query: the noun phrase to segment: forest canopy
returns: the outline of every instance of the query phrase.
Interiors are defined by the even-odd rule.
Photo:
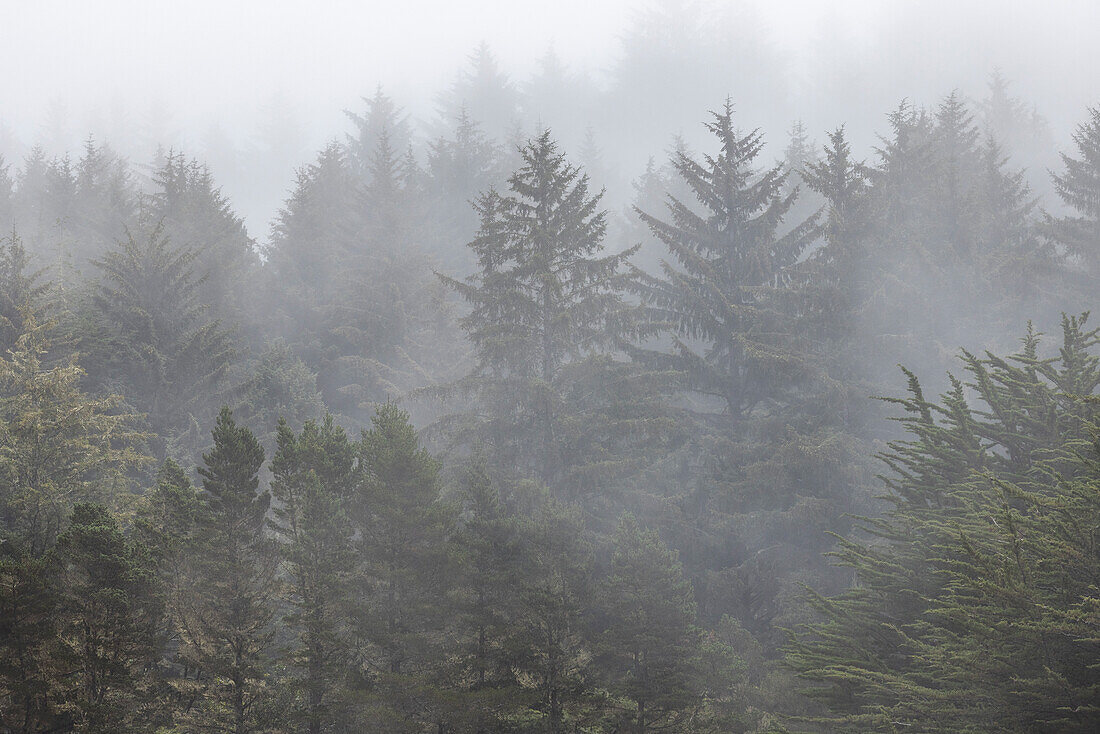
[[[382,87],[351,101],[340,135],[302,160],[267,234],[252,231],[206,161],[185,151],[159,148],[151,160],[131,160],[94,136],[81,149],[55,154],[38,145],[0,169],[0,734],[62,732],[434,732],[438,734],[724,732],[1090,732],[1100,727],[1100,333],[1090,312],[1100,291],[1100,106],[1081,99],[1079,121],[1056,152],[1047,122],[995,71],[978,99],[953,89],[924,102],[905,97],[873,119],[841,120],[818,140],[799,120],[783,131],[755,127],[753,87],[699,104],[690,144],[672,128],[638,172],[607,158],[583,115],[613,108],[627,116],[620,88],[584,85],[549,56],[533,80],[513,79],[483,44],[439,97],[439,117],[425,127]],[[853,143],[850,125],[878,126],[875,147]],[[592,120],[630,136],[631,120]],[[655,73],[636,48],[635,78]]]

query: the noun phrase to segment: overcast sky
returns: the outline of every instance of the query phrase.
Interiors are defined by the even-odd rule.
[[[642,3],[635,0],[492,0],[314,1],[270,0],[130,0],[4,0],[1,22],[5,30],[0,48],[0,97],[4,122],[24,137],[31,136],[51,103],[63,102],[72,113],[111,106],[138,107],[137,97],[186,102],[175,113],[198,119],[220,115],[248,117],[249,112],[277,90],[322,115],[349,105],[348,100],[382,83],[408,97],[408,107],[447,82],[470,49],[484,39],[511,72],[521,76],[550,45],[571,65],[598,73],[614,64],[617,41]],[[1092,1],[955,0],[951,2],[892,2],[888,0],[769,0],[765,2],[708,2],[715,6],[751,6],[761,22],[760,31],[812,70],[830,62],[814,52],[812,42],[819,34],[843,28],[847,45],[857,38],[874,64],[874,55],[888,51],[875,42],[897,30],[891,24],[916,17],[925,27],[914,27],[905,52],[925,51],[911,58],[921,74],[941,77],[948,86],[960,60],[985,57],[1040,93],[1043,77],[1079,63],[1074,88],[1096,88],[1100,3]],[[952,27],[968,33],[944,35],[945,43],[926,34]],[[1046,80],[1062,88],[1066,79]]]
[[[100,127],[125,136],[154,114],[183,141],[198,141],[215,125],[237,140],[252,133],[265,106],[277,95],[300,115],[308,144],[315,147],[343,133],[342,111],[381,84],[420,119],[431,115],[434,95],[450,81],[474,46],[485,40],[510,74],[521,79],[550,46],[570,66],[605,80],[620,51],[620,40],[644,2],[625,0],[484,0],[324,1],[0,0],[0,134],[10,157],[45,137],[45,131],[64,128],[68,146]],[[752,23],[751,33],[767,39],[787,60],[791,82],[769,119],[808,118],[816,137],[840,122],[854,99],[884,113],[904,96],[925,104],[956,86],[973,95],[994,66],[1004,70],[1016,92],[1039,105],[1059,138],[1065,140],[1087,105],[1100,102],[1100,1],[940,0],[702,1],[718,11],[736,10]],[[839,77],[845,88],[834,110],[812,94],[822,77]]]

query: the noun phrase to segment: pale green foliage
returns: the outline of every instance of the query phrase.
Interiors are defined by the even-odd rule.
[[[43,365],[51,323],[37,324],[31,316],[11,352],[0,357],[0,533],[35,554],[44,552],[52,543],[72,507],[78,502],[99,501],[118,509],[126,507],[132,491],[127,472],[147,461],[137,448],[143,436],[134,430],[135,416],[118,412],[118,397],[90,397],[78,387],[85,373],[74,361],[52,366]]]

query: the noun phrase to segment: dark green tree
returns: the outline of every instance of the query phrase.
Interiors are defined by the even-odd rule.
[[[303,696],[296,714],[310,734],[318,734],[340,724],[340,692],[352,651],[350,602],[355,568],[353,541],[354,528],[344,505],[356,494],[360,480],[357,450],[329,414],[320,424],[308,420],[298,436],[280,419],[277,434],[277,450],[272,461],[272,493],[276,503],[273,525],[282,543],[281,548],[288,576],[286,623],[295,635],[290,660],[297,673],[294,682]]]
[[[249,429],[237,425],[229,409],[223,407],[213,429],[214,447],[203,456],[204,466],[200,466],[205,503],[193,546],[195,571],[180,611],[181,659],[191,668],[200,670],[204,686],[203,697],[186,713],[190,726],[201,728],[211,727],[236,734],[264,731],[271,722],[264,720],[269,669],[274,637],[273,621],[277,592],[278,551],[273,539],[265,532],[271,494],[260,490],[258,475],[265,452]]]
[[[117,518],[101,505],[77,504],[69,526],[57,541],[59,662],[65,672],[60,675],[62,710],[71,717],[74,732],[152,731],[155,722],[150,716],[156,690],[153,664],[161,654],[164,606],[154,560],[147,548],[126,538]]]
[[[516,592],[520,605],[519,616],[509,645],[516,670],[535,699],[529,705],[529,730],[551,734],[562,734],[596,724],[600,719],[602,700],[593,684],[590,651],[585,626],[586,601],[591,593],[593,550],[578,509],[546,496],[538,507],[522,524],[523,551],[521,580]]]
[[[378,407],[370,430],[364,432],[359,453],[364,478],[350,510],[358,535],[361,577],[359,588],[366,591],[358,615],[358,636],[366,643],[359,662],[373,689],[365,715],[369,724],[397,732],[417,724],[436,725],[441,713],[434,682],[442,666],[447,592],[451,581],[445,540],[453,522],[453,511],[440,500],[440,463],[421,446],[408,414],[391,402]]]
[[[519,522],[504,505],[484,455],[476,451],[465,471],[461,520],[451,539],[456,573],[452,602],[455,616],[451,623],[457,640],[453,677],[456,703],[451,717],[455,725],[476,732],[500,731],[529,698],[517,679],[513,669],[510,642],[516,627],[519,609],[516,593],[521,577],[522,538],[519,533]]]
[[[693,731],[691,720],[702,704],[702,682],[699,678],[702,643],[701,631],[695,627],[695,606],[692,589],[674,553],[662,544],[655,531],[642,531],[633,515],[622,516],[613,540],[613,552],[608,573],[601,583],[598,606],[603,616],[596,644],[595,664],[601,670],[612,697],[612,706],[618,709],[616,730],[638,734],[657,731]]]
[[[4,730],[20,734],[35,734],[59,725],[55,692],[57,670],[54,666],[53,647],[56,641],[57,621],[54,579],[57,568],[49,558],[36,557],[19,548],[8,538],[0,539],[0,698],[0,724]]]
[[[1078,529],[1088,525],[1096,508],[1085,497],[1096,467],[1088,455],[1095,394],[1100,384],[1097,334],[1079,318],[1064,319],[1062,345],[1056,357],[1041,357],[1039,337],[1030,330],[1014,357],[961,355],[970,380],[951,379],[952,387],[937,403],[926,400],[916,377],[908,372],[910,397],[890,401],[904,409],[908,438],[891,443],[883,458],[890,511],[883,519],[864,519],[861,536],[844,539],[834,557],[855,572],[859,583],[842,594],[810,596],[819,619],[803,627],[788,646],[788,660],[828,711],[816,721],[830,731],[895,731],[902,726],[922,731],[1085,731],[1095,726],[1095,708],[1083,704],[1096,688],[1096,674],[1083,660],[1092,656],[1095,641],[1084,634],[1096,589],[1078,564],[1092,555]]]

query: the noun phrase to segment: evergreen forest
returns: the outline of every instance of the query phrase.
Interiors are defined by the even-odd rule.
[[[772,732],[1098,732],[1100,719],[1100,320],[1100,139],[1100,100],[1082,99],[1073,129],[1054,130],[999,72],[971,96],[948,88],[930,100],[910,99],[826,131],[766,129],[734,88],[690,110],[696,128],[645,154],[635,171],[605,160],[594,128],[538,112],[558,106],[617,109],[625,137],[635,110],[572,79],[553,57],[531,81],[511,77],[483,45],[439,98],[436,122],[423,126],[384,87],[347,101],[346,126],[301,160],[272,221],[255,232],[202,156],[168,147],[137,161],[96,136],[67,153],[34,146],[0,167],[0,734],[322,734],[742,734]],[[873,146],[852,141],[851,123],[876,130]],[[1053,135],[1068,143],[1042,159]]]

